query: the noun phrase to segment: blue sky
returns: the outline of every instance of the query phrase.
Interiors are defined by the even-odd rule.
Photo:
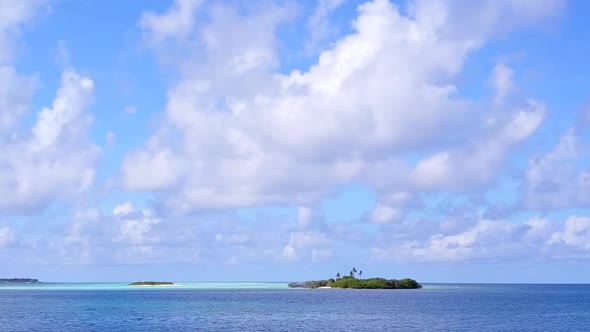
[[[590,278],[590,210],[589,129],[590,122],[588,25],[583,14],[590,9],[586,2],[558,0],[497,2],[407,0],[227,1],[188,0],[107,2],[103,1],[44,0],[0,1],[0,275],[33,277],[54,281],[113,281],[151,278],[194,281],[280,281],[325,277],[357,266],[366,276],[413,277],[424,282],[587,282]]]

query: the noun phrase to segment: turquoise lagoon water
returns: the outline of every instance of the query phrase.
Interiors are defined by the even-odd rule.
[[[35,285],[0,285],[0,331],[273,331],[557,331],[590,331],[590,285],[428,284],[421,290],[398,290],[288,289],[286,283],[181,283],[177,286],[165,287],[131,287],[124,283],[50,283]]]
[[[224,289],[231,289],[235,290],[244,289],[288,289],[288,283],[266,282],[260,282],[256,283],[250,282],[197,282],[175,282],[174,285],[164,286],[130,286],[129,282],[105,283],[75,283],[73,282],[69,283],[46,282],[35,284],[0,284],[0,291],[3,290],[89,290],[93,291],[108,290],[144,290],[149,289],[162,290],[171,289],[175,290]]]

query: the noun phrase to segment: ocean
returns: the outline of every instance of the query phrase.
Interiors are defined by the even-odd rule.
[[[421,290],[398,290],[288,289],[286,283],[181,283],[177,286],[149,288],[145,287],[130,287],[123,283],[51,283],[35,285],[0,285],[0,331],[330,331],[590,331],[590,285],[474,284],[427,284]]]

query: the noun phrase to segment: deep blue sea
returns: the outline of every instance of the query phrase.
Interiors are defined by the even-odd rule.
[[[400,290],[286,289],[284,284],[182,284],[177,287],[130,287],[123,284],[52,284],[20,286],[0,286],[0,331],[331,331],[585,331],[590,331],[590,285],[540,285],[428,284],[421,290]]]

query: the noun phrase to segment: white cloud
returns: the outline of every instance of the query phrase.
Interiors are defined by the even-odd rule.
[[[237,245],[241,246],[246,244],[249,242],[250,238],[247,234],[237,233],[229,234],[217,233],[215,236],[215,241],[219,242],[220,243],[232,245]]]
[[[565,221],[563,228],[563,230],[553,234],[550,239],[550,244],[563,244],[575,247],[585,251],[590,251],[590,218],[584,217],[572,216]]]
[[[116,217],[117,216],[123,217],[131,213],[135,210],[135,208],[131,202],[126,202],[122,204],[117,206],[113,209],[113,213]]]
[[[486,36],[497,33],[506,33],[518,26],[536,24],[549,17],[557,16],[564,11],[567,0],[524,0],[506,1],[484,0],[476,2],[465,0],[415,0],[410,3],[410,10],[418,20],[422,19],[426,20],[433,15],[441,20],[446,20],[454,24],[445,27],[444,33],[448,35],[462,34],[469,37],[473,40],[481,40],[481,36]],[[439,21],[434,20],[433,25]]]
[[[304,206],[300,206],[297,210],[297,223],[300,228],[306,228],[312,224],[313,220],[313,210],[309,207]]]
[[[68,256],[70,251],[75,255],[82,258],[81,263],[90,259],[92,251],[96,250],[96,246],[105,233],[104,224],[101,224],[101,215],[99,211],[95,209],[88,209],[76,211],[72,219],[65,229],[65,233],[62,241],[60,244],[60,251],[62,255]]]
[[[83,77],[71,70],[65,70],[62,76],[62,84],[58,91],[52,107],[41,109],[30,133],[23,133],[15,128],[10,140],[0,141],[0,149],[4,150],[0,158],[0,195],[5,198],[0,202],[1,209],[24,209],[41,206],[54,199],[71,198],[83,192],[92,185],[94,176],[94,163],[99,149],[88,141],[88,127],[91,120],[84,110],[90,102],[93,94],[93,83],[89,78]]]
[[[174,0],[174,3],[166,13],[162,15],[158,15],[153,13],[144,13],[140,21],[140,26],[149,33],[150,40],[157,43],[164,41],[165,39],[172,38],[186,37],[191,31],[194,24],[194,17],[196,9],[201,5],[202,0]]]
[[[157,192],[164,205],[176,210],[233,207],[286,202],[306,205],[312,203],[336,185],[357,181],[366,181],[409,190],[467,190],[490,183],[511,148],[532,134],[544,117],[544,105],[531,99],[522,107],[498,111],[491,107],[488,113],[457,97],[454,79],[460,72],[466,57],[494,33],[496,27],[507,22],[532,21],[554,14],[551,9],[559,8],[561,1],[544,1],[539,4],[486,1],[484,6],[433,1],[414,1],[409,17],[404,16],[387,0],[374,0],[361,5],[351,33],[338,40],[320,55],[318,61],[305,72],[295,70],[288,74],[277,74],[278,56],[274,32],[278,24],[290,18],[289,8],[273,5],[260,12],[243,14],[219,5],[208,13],[210,20],[199,25],[182,21],[182,28],[167,29],[166,36],[171,39],[191,34],[195,42],[155,47],[159,51],[181,49],[189,56],[178,61],[181,80],[169,90],[165,122],[142,148],[128,155],[123,166],[124,184],[128,189]],[[415,170],[404,161],[404,154],[426,151],[431,154],[419,162]],[[377,219],[392,219],[397,212],[383,205]],[[508,79],[496,86],[498,95],[507,93]],[[180,7],[176,3],[164,17],[177,13]],[[466,22],[471,22],[474,27],[458,29]],[[240,31],[238,39],[231,31]]]
[[[0,226],[0,248],[4,247],[14,242],[14,241],[16,237],[14,232],[9,226],[3,225],[4,226]]]
[[[375,208],[371,211],[370,218],[371,221],[377,223],[386,223],[398,220],[403,216],[403,212],[401,209],[383,204],[384,203],[378,203]]]
[[[307,23],[309,32],[309,36],[305,47],[307,52],[314,52],[318,45],[333,34],[332,28],[330,25],[329,17],[330,13],[342,5],[346,1],[342,0],[318,0],[316,6]]]
[[[73,122],[81,117],[83,109],[88,106],[94,89],[94,85],[93,81],[86,77],[82,77],[74,71],[70,70],[65,70],[62,76],[62,85],[58,91],[52,108],[43,108],[38,115],[38,120],[33,128],[34,148],[39,149],[45,149],[56,144],[61,140],[72,138],[70,136],[78,135],[81,128],[73,127],[68,127]]]
[[[154,230],[154,226],[160,224],[161,220],[150,210],[135,208],[132,203],[126,202],[115,207],[111,214],[105,214],[97,209],[86,209],[76,211],[65,228],[63,236],[53,240],[61,258],[66,262],[71,262],[77,264],[93,264],[134,263],[146,261],[151,258],[155,260],[160,259],[160,255],[164,250],[157,252],[152,249],[160,243],[161,232]]]
[[[308,230],[310,231],[301,231],[291,232],[289,235],[290,239],[288,244],[283,247],[282,255],[282,259],[286,261],[298,261],[306,257],[310,257],[315,262],[320,260],[327,259],[331,254],[331,250],[328,248],[332,242],[326,234],[318,231]]]
[[[141,211],[138,216],[131,217],[127,216],[122,218],[120,226],[120,240],[128,242],[134,245],[143,245],[152,244],[160,240],[156,235],[151,236],[149,235],[154,225],[160,222],[160,219],[154,218],[149,211]]]
[[[418,206],[417,205],[416,199],[412,193],[406,192],[395,192],[388,194],[384,194],[379,200],[376,205],[369,214],[369,219],[371,222],[384,224],[402,220],[405,214],[405,209]]]
[[[160,223],[161,219],[155,217],[152,211],[148,210],[137,210],[131,202],[126,202],[113,208],[113,214],[118,220],[118,234],[115,239],[136,246],[140,246],[144,247],[158,242],[159,238],[151,232],[154,225]]]
[[[569,216],[564,222],[537,217],[522,221],[478,219],[454,220],[454,226],[436,221],[419,220],[398,222],[395,227],[381,226],[377,235],[364,234],[362,230],[350,224],[331,225],[329,230],[321,231],[316,229],[290,230],[271,218],[254,226],[252,221],[233,220],[226,222],[214,222],[191,216],[190,221],[169,219],[161,220],[150,211],[138,209],[126,203],[115,208],[112,214],[102,214],[96,209],[82,210],[76,213],[67,227],[63,238],[56,239],[60,253],[48,256],[52,264],[61,260],[78,264],[132,264],[149,262],[192,263],[196,261],[234,264],[239,263],[278,263],[340,261],[344,259],[335,254],[337,248],[355,251],[360,258],[381,262],[419,263],[428,262],[451,262],[544,261],[589,257],[590,217]],[[42,240],[33,254],[43,256],[52,246],[45,248]],[[288,243],[283,242],[284,236],[288,236]],[[23,241],[22,250],[28,250]],[[11,234],[2,231],[0,226],[0,234]]]
[[[131,189],[154,190],[158,190],[163,188],[170,187],[178,182],[180,177],[186,170],[182,160],[177,157],[169,150],[161,150],[154,154],[150,154],[143,152],[139,152],[135,154],[130,158],[126,160],[124,165],[125,175],[125,183],[127,187]],[[148,178],[146,174],[152,174]]]
[[[217,265],[221,262],[233,264],[238,263],[260,263],[277,262],[283,260],[281,255],[284,245],[284,238],[290,234],[285,226],[271,219],[261,222],[253,220],[246,221],[231,218],[226,220],[228,216],[223,213],[213,215],[171,216],[163,217],[148,209],[140,209],[128,201],[114,207],[111,213],[104,213],[96,209],[85,209],[75,212],[61,235],[50,237],[42,242],[33,252],[28,251],[20,256],[42,256],[53,264],[61,263],[98,265],[155,263],[180,264],[206,261]],[[312,261],[312,248],[327,249],[320,240],[322,237],[306,231],[305,235],[295,235],[293,242],[302,258]],[[315,254],[319,257],[326,254],[322,251]]]
[[[94,86],[93,81],[69,69],[63,72],[61,84],[51,108],[44,108],[37,114],[37,118],[30,131],[27,125],[22,123],[30,110],[33,91],[37,85],[37,77],[20,76],[10,64],[10,60],[14,57],[15,43],[23,25],[42,9],[51,0],[26,0],[20,1],[0,0],[0,152],[0,194],[3,198],[0,202],[0,211],[9,210],[18,210],[22,211],[32,208],[42,208],[52,200],[61,199],[73,199],[91,186],[94,175],[94,162],[99,151],[88,139],[88,129],[91,119],[84,111],[92,99]]]
[[[509,115],[510,117],[503,123],[496,125],[494,129],[490,131],[485,128],[481,131],[487,132],[487,136],[458,149],[439,152],[419,161],[412,175],[414,183],[421,189],[437,189],[466,190],[487,184],[498,176],[498,169],[507,153],[511,148],[531,135],[540,125],[546,113],[545,105],[535,100],[530,100],[524,106]]]
[[[298,257],[297,256],[295,247],[289,244],[284,247],[282,253],[282,257],[287,261],[296,261]]]
[[[473,227],[461,233],[446,236],[442,235],[433,235],[424,247],[419,247],[405,246],[404,249],[409,250],[409,255],[422,260],[433,261],[444,261],[467,260],[475,258],[486,258],[486,256],[501,257],[501,253],[499,250],[492,253],[487,251],[491,249],[486,244],[497,242],[498,248],[502,243],[503,238],[508,237],[513,230],[513,226],[505,222],[491,221],[484,220],[479,222]]]
[[[15,48],[14,44],[16,35],[18,35],[23,24],[27,22],[42,6],[49,2],[49,0],[22,0],[18,1],[6,0],[0,0],[0,66],[10,61],[14,56],[13,52]]]
[[[502,105],[509,94],[514,87],[513,77],[514,71],[509,66],[502,64],[498,64],[494,69],[491,80],[491,84],[496,91],[496,95],[494,101],[494,105],[498,106]]]
[[[587,206],[590,204],[590,172],[587,165],[583,163],[583,146],[578,135],[574,129],[569,129],[560,139],[556,146],[550,151],[543,155],[536,156],[530,159],[528,168],[526,172],[526,189],[524,201],[526,207],[540,209],[552,209]]]
[[[0,144],[13,139],[18,136],[18,125],[22,119],[22,117],[28,113],[30,107],[30,103],[33,91],[37,84],[35,77],[28,77],[19,75],[14,68],[0,65]]]
[[[326,261],[333,257],[333,253],[332,250],[328,249],[313,249],[311,254],[311,258],[312,262],[316,263],[320,263],[324,261]]]
[[[445,230],[441,227],[431,230],[430,235],[425,239],[415,238],[405,238],[394,240],[389,243],[383,243],[372,248],[372,259],[377,260],[405,262],[447,262],[516,260],[545,259],[587,257],[590,253],[590,218],[571,216],[562,224],[553,220],[534,218],[520,222],[501,220],[479,220],[474,223],[470,223],[459,229]],[[414,224],[415,228],[420,224]]]

